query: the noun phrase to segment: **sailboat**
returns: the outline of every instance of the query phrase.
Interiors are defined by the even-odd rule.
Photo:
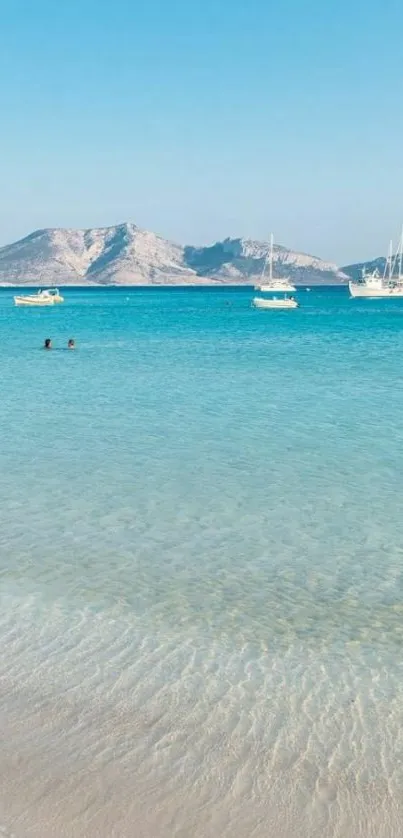
[[[390,241],[389,252],[385,265],[383,276],[377,268],[369,274],[363,268],[361,280],[350,280],[349,285],[349,289],[351,297],[372,298],[403,298],[403,227],[396,255],[393,256],[393,245]]]
[[[265,259],[262,271],[260,284],[254,287],[255,289],[273,296],[268,297],[255,297],[253,300],[253,306],[257,308],[280,309],[298,308],[299,304],[290,294],[296,290],[295,286],[291,284],[288,277],[282,278],[273,276],[273,253],[274,237],[271,233],[269,252]],[[268,282],[264,282],[266,278],[267,264],[269,268]],[[282,294],[281,298],[273,295],[278,293]]]

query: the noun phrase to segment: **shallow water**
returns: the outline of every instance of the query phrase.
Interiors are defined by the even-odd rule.
[[[403,826],[403,549],[401,531],[403,472],[403,305],[397,301],[350,301],[345,290],[301,292],[302,308],[295,312],[263,312],[250,309],[251,290],[70,289],[63,307],[40,311],[13,308],[11,288],[0,290],[2,348],[0,422],[0,636],[3,644],[0,659],[0,819],[5,835],[72,838],[166,838],[248,838],[400,837]],[[78,351],[45,353],[39,348],[48,335],[60,349],[74,336]]]

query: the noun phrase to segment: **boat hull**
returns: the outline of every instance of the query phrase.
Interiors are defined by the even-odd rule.
[[[15,297],[14,300],[16,306],[44,307],[54,306],[56,302],[53,298],[44,300],[38,300],[20,297]]]
[[[296,300],[288,299],[274,299],[254,298],[252,303],[255,308],[264,309],[295,309],[299,307],[299,305]]]
[[[18,295],[14,297],[14,302],[16,306],[41,307],[47,307],[64,302],[64,299],[57,290],[53,291],[41,291],[33,295]]]
[[[276,284],[275,282],[271,284],[263,284],[255,286],[255,290],[260,291],[263,293],[291,293],[296,291],[296,287],[288,283],[284,282],[283,283],[279,282]]]
[[[356,283],[350,282],[349,287],[350,295],[355,298],[403,298],[403,286],[390,286],[370,287]]]

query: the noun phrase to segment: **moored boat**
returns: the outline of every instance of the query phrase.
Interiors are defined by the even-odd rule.
[[[268,309],[294,309],[299,307],[299,304],[295,298],[291,297],[284,296],[283,298],[271,297],[273,298],[263,298],[255,297],[253,300],[253,306],[257,308]]]
[[[290,294],[296,290],[295,286],[291,284],[288,277],[273,277],[273,235],[271,233],[269,253],[265,260],[262,271],[260,284],[254,287],[263,293],[273,295],[269,297],[255,297],[252,302],[253,307],[264,309],[294,309],[299,307],[297,300]],[[269,273],[268,282],[265,281],[267,265],[269,266]],[[273,296],[275,294],[281,294],[281,297]]]
[[[63,303],[64,299],[57,288],[52,288],[50,289],[40,289],[36,294],[28,295],[18,295],[14,297],[14,302],[16,306],[52,306],[58,303]]]
[[[392,242],[390,242],[389,253],[385,263],[384,271],[382,275],[377,268],[370,273],[363,269],[361,278],[357,280],[349,280],[349,289],[351,297],[356,298],[403,298],[403,269],[402,265],[403,255],[403,230],[402,232],[398,249],[394,257]]]

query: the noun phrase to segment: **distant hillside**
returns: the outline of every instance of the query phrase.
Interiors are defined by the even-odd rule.
[[[199,276],[203,277],[210,276],[223,282],[232,283],[255,283],[260,279],[269,248],[269,243],[247,239],[227,239],[208,247],[195,248],[191,247],[184,247],[186,263],[196,271]],[[282,277],[289,276],[291,280],[297,284],[331,284],[345,282],[346,278],[335,264],[324,261],[316,257],[292,251],[280,245],[274,245],[273,268],[276,275]]]
[[[0,249],[0,283],[22,285],[66,285],[70,284],[91,285],[108,284],[129,285],[232,284],[254,284],[259,280],[268,251],[268,243],[245,239],[227,239],[207,247],[182,246],[171,242],[128,222],[111,227],[81,230],[65,229],[46,229],[36,231],[23,239]],[[306,254],[294,252],[278,244],[274,249],[274,272],[281,277],[288,276],[297,284],[335,284],[345,282],[347,278],[334,264]]]

